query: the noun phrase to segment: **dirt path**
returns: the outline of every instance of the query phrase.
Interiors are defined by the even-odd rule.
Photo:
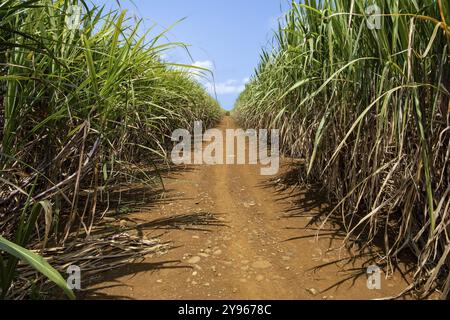
[[[153,209],[143,211],[131,217],[137,221],[151,222],[163,218],[166,223],[155,223],[143,233],[149,238],[163,233],[162,239],[173,242],[174,248],[163,255],[149,258],[144,262],[131,265],[125,269],[107,273],[102,282],[92,287],[93,291],[92,298],[167,299],[369,299],[397,295],[407,284],[398,272],[388,279],[382,274],[382,290],[368,290],[367,285],[366,269],[376,252],[355,259],[346,249],[341,249],[342,239],[338,225],[328,224],[317,237],[317,226],[312,220],[326,210],[326,206],[318,201],[315,193],[295,187],[280,188],[271,183],[272,178],[261,176],[259,165],[221,166],[197,166],[172,174],[165,179],[168,200],[157,204]],[[234,122],[226,117],[218,128],[234,128]]]

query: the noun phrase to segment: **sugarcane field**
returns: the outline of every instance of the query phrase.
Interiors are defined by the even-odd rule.
[[[175,304],[149,305],[185,319],[251,316],[274,317],[301,301],[305,303],[360,300],[408,301],[450,300],[450,2],[446,0],[165,0],[0,0],[0,307],[10,301],[130,300],[167,301]],[[292,301],[283,307],[275,301]]]

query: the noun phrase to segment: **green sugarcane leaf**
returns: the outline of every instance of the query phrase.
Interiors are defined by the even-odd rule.
[[[0,236],[0,251],[4,251],[30,265],[35,269],[44,275],[50,280],[63,290],[67,296],[71,299],[75,299],[75,296],[73,292],[67,285],[66,281],[57,270],[56,270],[42,257],[26,249],[11,242]]]

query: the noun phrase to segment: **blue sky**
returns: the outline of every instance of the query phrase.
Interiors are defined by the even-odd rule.
[[[128,9],[130,15],[135,14],[145,20],[144,28],[148,28],[156,23],[158,32],[164,30],[182,18],[187,18],[166,34],[169,41],[180,41],[190,45],[189,50],[193,60],[191,60],[184,50],[171,50],[165,58],[171,62],[192,64],[213,69],[214,74],[217,97],[223,108],[232,109],[235,101],[259,61],[260,50],[271,42],[272,31],[276,26],[277,20],[282,14],[282,8],[287,8],[288,0],[135,0],[131,1],[120,1],[122,8]],[[105,4],[109,7],[114,5],[115,0],[98,0],[95,2]],[[212,91],[212,85],[205,83],[206,87]]]

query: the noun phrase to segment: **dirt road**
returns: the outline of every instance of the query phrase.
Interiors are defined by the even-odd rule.
[[[132,219],[139,222],[149,222],[150,227],[140,234],[150,238],[160,234],[163,240],[172,242],[174,248],[163,255],[151,257],[141,263],[133,264],[122,270],[106,273],[102,281],[92,287],[90,298],[162,299],[370,299],[396,295],[408,285],[398,271],[388,279],[382,274],[381,290],[368,290],[366,268],[372,264],[376,252],[365,252],[364,256],[356,257],[348,250],[341,248],[343,237],[338,223],[329,223],[317,234],[318,224],[314,222],[326,213],[327,207],[316,192],[287,184],[282,182],[288,182],[289,161],[285,160],[279,177],[261,177],[259,166],[243,165],[194,166],[171,174],[165,178],[167,199],[146,210],[132,215]],[[218,128],[223,129],[236,127],[231,118],[225,118]]]

